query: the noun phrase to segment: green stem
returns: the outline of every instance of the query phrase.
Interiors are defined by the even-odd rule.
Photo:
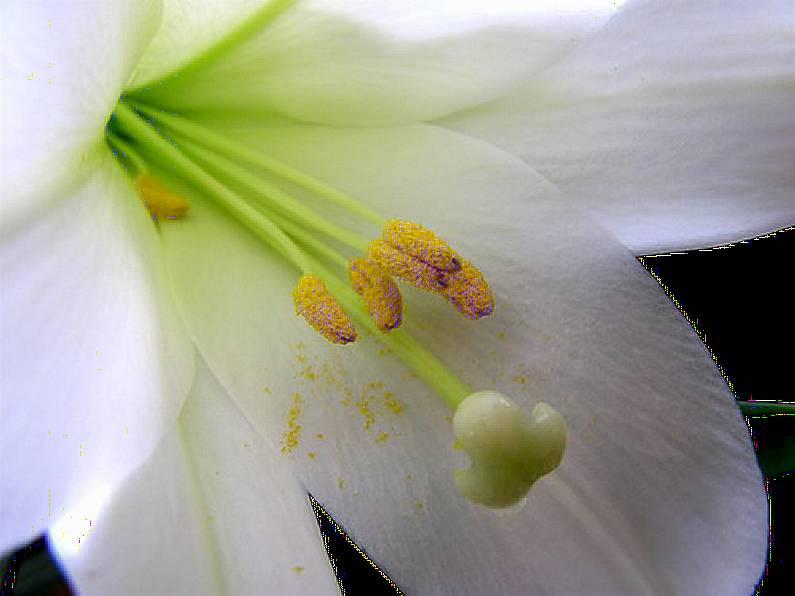
[[[247,18],[228,34],[186,63],[177,69],[158,79],[128,90],[127,95],[139,94],[146,89],[162,85],[165,81],[185,76],[203,68],[216,60],[231,49],[243,43],[260,31],[270,22],[274,20],[285,10],[294,4],[296,0],[271,0],[265,2],[263,6]]]
[[[291,216],[305,224],[361,252],[366,250],[368,241],[351,232],[334,224],[323,218],[316,212],[285,192],[261,179],[236,163],[212,152],[191,141],[178,137],[180,145],[185,152],[215,170],[216,175],[222,172],[266,200],[283,215]]]
[[[738,399],[737,404],[745,416],[757,416],[780,415],[788,414],[789,415],[795,415],[795,403],[739,401]]]
[[[291,241],[289,237],[263,214],[249,204],[212,176],[207,173],[197,164],[159,134],[127,105],[123,102],[118,102],[111,122],[152,153],[162,158],[176,169],[183,178],[216,198],[217,202],[242,224],[262,239],[304,273],[312,272],[307,256]]]
[[[106,136],[111,146],[130,164],[132,171],[132,178],[139,174],[147,172],[147,168],[144,160],[132,146],[111,130],[106,130]]]
[[[221,154],[244,161],[261,168],[350,210],[380,227],[384,225],[385,219],[369,208],[346,194],[282,162],[262,154],[193,122],[137,102],[133,102],[136,108],[150,116],[176,133],[189,138]]]

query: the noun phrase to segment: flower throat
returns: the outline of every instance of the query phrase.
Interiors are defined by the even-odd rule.
[[[434,355],[401,328],[405,303],[396,279],[440,296],[467,319],[475,320],[493,313],[494,296],[481,272],[432,231],[416,223],[398,219],[387,220],[357,200],[291,166],[260,153],[188,119],[122,97],[107,124],[106,141],[131,178],[138,193],[155,222],[186,217],[191,206],[185,198],[162,184],[152,172],[153,168],[167,166],[286,260],[299,274],[293,294],[295,312],[328,341],[342,345],[357,341],[359,325],[383,342],[455,411],[453,423],[457,440],[472,458],[472,468],[456,471],[455,482],[463,496],[487,506],[504,507],[522,500],[536,479],[558,466],[565,446],[565,426],[559,414],[545,404],[537,404],[528,420],[512,400],[493,392],[475,392]],[[274,178],[293,184],[381,228],[381,236],[369,240],[323,217],[320,213],[270,181]],[[355,254],[344,256],[329,241],[348,247]]]

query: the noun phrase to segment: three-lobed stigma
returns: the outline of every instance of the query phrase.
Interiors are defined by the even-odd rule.
[[[175,219],[184,216],[190,207],[189,202],[183,197],[167,189],[156,179],[148,173],[141,173],[135,177],[135,186],[141,199],[149,211],[153,219]]]
[[[323,281],[313,274],[304,274],[299,279],[293,292],[294,303],[297,314],[304,317],[311,326],[330,342],[337,344],[347,344],[356,340],[357,334],[352,323],[340,305],[327,289]]]
[[[390,276],[378,267],[362,258],[358,257],[349,261],[349,279],[353,288],[362,298],[373,321],[380,331],[387,332],[399,326],[402,322],[403,300],[398,286]]]
[[[522,501],[536,480],[557,468],[562,459],[566,442],[566,428],[564,420],[556,410],[544,403],[537,403],[527,418],[517,404],[502,394],[492,391],[482,391],[471,394],[458,405],[453,418],[454,433],[458,442],[471,458],[471,468],[457,470],[454,474],[455,483],[462,495],[471,501],[494,508],[508,507]]]

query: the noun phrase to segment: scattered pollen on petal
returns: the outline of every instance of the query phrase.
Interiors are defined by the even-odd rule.
[[[296,392],[293,395],[292,403],[288,411],[287,420],[287,430],[283,434],[281,453],[291,453],[294,448],[298,446],[300,434],[302,427],[298,422],[298,418],[302,412],[303,404],[300,394]]]
[[[153,219],[175,219],[184,216],[190,206],[189,202],[183,197],[170,191],[163,186],[153,177],[149,174],[145,173],[140,173],[135,180],[135,185],[139,195],[149,211]]]
[[[401,413],[405,410],[406,406],[403,402],[393,397],[392,393],[388,391],[384,392],[385,405],[393,414],[397,415]]]
[[[457,271],[460,267],[456,254],[450,246],[430,230],[418,224],[408,221],[395,219],[387,221],[382,232],[382,239],[393,246],[398,250],[411,256],[439,270],[451,273]]]
[[[492,313],[494,306],[494,298],[490,288],[480,271],[465,259],[461,259],[461,270],[446,277],[447,285],[440,293],[465,317],[471,319],[478,319]]]
[[[375,422],[375,415],[371,407],[371,403],[369,397],[363,396],[356,403],[359,412],[363,418],[363,426],[364,430],[368,430]]]
[[[388,440],[389,436],[388,432],[380,431],[375,440],[376,443],[384,443]]]
[[[367,248],[366,259],[389,273],[419,288],[432,292],[440,292],[446,285],[444,278],[445,271],[436,268],[421,260],[409,254],[402,252],[386,241],[379,239],[370,242]]]
[[[398,287],[391,277],[375,265],[362,258],[353,258],[349,263],[349,279],[353,288],[363,299],[368,309],[370,316],[380,331],[387,332],[399,326],[402,321],[403,300]]]
[[[311,326],[328,340],[336,344],[347,344],[356,340],[357,335],[352,323],[339,304],[327,289],[323,281],[313,274],[304,274],[300,278],[293,292],[296,313],[304,317]]]

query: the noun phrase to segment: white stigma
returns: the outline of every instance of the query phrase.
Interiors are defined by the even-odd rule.
[[[471,394],[459,404],[453,419],[454,433],[459,443],[471,458],[471,468],[455,470],[454,477],[458,489],[465,498],[483,505],[496,508],[508,507],[521,501],[538,478],[552,471],[559,465],[565,449],[566,435],[565,422],[558,412],[545,403],[538,403],[527,418],[516,403],[502,394],[492,391],[484,391]]]

